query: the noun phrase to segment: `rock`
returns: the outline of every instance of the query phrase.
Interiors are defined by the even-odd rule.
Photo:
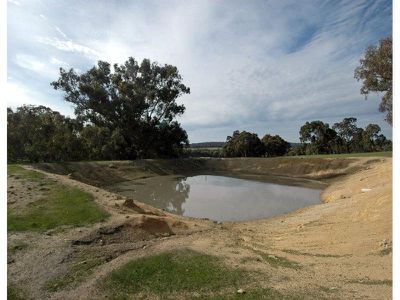
[[[365,188],[361,189],[361,193],[362,191],[363,193],[371,191],[371,189],[369,188]]]
[[[72,173],[68,173],[70,174],[66,175],[70,178],[72,178]]]
[[[144,214],[145,212],[144,210],[134,203],[133,199],[128,199],[126,200],[125,201],[123,205],[124,205],[124,206],[129,208],[137,212],[138,213]]]
[[[195,292],[193,293],[193,297],[198,298],[202,295],[199,294],[201,293]]]
[[[268,258],[271,258],[277,260],[275,259],[279,259],[275,256],[273,255],[268,255]]]
[[[246,292],[242,289],[238,289],[237,292],[239,294],[243,294]]]
[[[108,167],[111,168],[118,168],[113,164],[109,164]]]

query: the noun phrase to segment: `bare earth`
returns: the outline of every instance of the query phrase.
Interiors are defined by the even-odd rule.
[[[93,194],[96,202],[107,210],[111,215],[107,221],[90,226],[43,233],[28,232],[8,234],[8,247],[23,242],[29,245],[26,249],[8,254],[8,281],[24,289],[33,299],[99,299],[104,298],[97,286],[98,280],[116,268],[135,258],[173,249],[187,248],[224,258],[228,265],[241,267],[261,273],[260,278],[254,285],[274,288],[285,293],[300,293],[311,299],[322,297],[330,299],[391,299],[392,294],[392,158],[358,158],[351,164],[359,166],[357,171],[331,179],[321,196],[325,203],[312,206],[276,218],[247,222],[226,222],[219,224],[209,221],[176,216],[151,207],[137,201],[131,203],[124,197],[61,175],[41,171],[51,179],[67,185],[78,187]],[[93,273],[75,286],[52,293],[44,288],[45,283],[50,279],[66,272],[73,260],[86,251],[107,258],[106,262],[96,267]],[[34,201],[40,193],[40,187],[23,182],[20,178],[8,177],[8,205],[28,205],[20,202]],[[301,268],[273,267],[261,259],[264,254],[271,259],[284,258],[297,264]],[[317,178],[320,174],[309,174],[309,178]],[[244,289],[251,289],[252,284],[248,284]]]

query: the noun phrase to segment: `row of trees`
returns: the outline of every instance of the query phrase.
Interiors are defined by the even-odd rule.
[[[254,157],[269,156],[267,157],[280,156],[285,155],[290,147],[290,144],[286,141],[282,139],[278,134],[274,136],[267,134],[260,140],[257,134],[244,131],[240,132],[239,130],[234,131],[232,136],[228,136],[225,146],[223,148],[223,156],[230,157]]]
[[[67,118],[44,106],[21,106],[14,111],[8,108],[8,157],[10,161],[51,161],[87,159],[91,160],[126,159],[179,156],[188,142],[187,134],[175,119],[184,113],[185,107],[175,101],[182,95],[190,93],[190,89],[182,83],[182,79],[176,67],[169,65],[162,66],[145,58],[140,64],[135,59],[130,58],[122,65],[115,64],[112,69],[109,63],[101,61],[95,66],[83,74],[78,74],[71,68],[68,72],[60,67],[60,77],[50,85],[64,93],[64,99],[74,105],[76,119]]]
[[[226,143],[223,149],[223,156],[230,157],[259,157],[264,156],[271,157],[275,156],[292,155],[329,154],[360,152],[387,151],[392,150],[392,142],[385,137],[381,132],[380,126],[376,124],[369,124],[364,129],[356,126],[357,118],[349,117],[351,118],[344,118],[343,121],[336,123],[330,129],[330,125],[319,120],[305,123],[300,129],[300,145],[293,146],[278,135],[274,136],[267,134],[260,140],[257,134],[244,131],[234,131],[232,136],[228,136]]]
[[[344,153],[364,152],[383,151],[388,151],[392,149],[392,142],[385,137],[381,132],[380,126],[376,124],[369,124],[364,129],[356,126],[357,119],[352,117],[344,118],[343,121],[336,123],[330,128],[329,124],[319,121],[306,122],[300,129],[300,140],[302,145],[293,150],[293,154],[321,154]]]

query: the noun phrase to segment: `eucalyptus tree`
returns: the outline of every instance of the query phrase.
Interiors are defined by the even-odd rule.
[[[182,150],[183,146],[188,143],[186,132],[180,126],[176,118],[184,113],[185,109],[184,105],[177,103],[177,99],[182,95],[190,93],[190,89],[182,83],[182,78],[175,66],[166,64],[162,66],[145,58],[140,64],[131,56],[126,62],[120,65],[114,64],[112,68],[109,63],[101,61],[83,74],[78,74],[74,69],[66,70],[60,67],[60,75],[58,80],[51,83],[54,89],[64,91],[64,99],[74,105],[77,118],[82,123],[108,129],[111,135],[116,134],[121,144],[126,145],[126,150],[120,153],[122,159],[130,159],[138,157],[168,156]]]
[[[354,76],[358,81],[362,80],[361,94],[365,95],[366,99],[370,92],[384,93],[379,107],[380,112],[386,112],[386,116],[385,120],[390,124],[392,124],[392,104],[393,100],[392,93],[392,37],[388,37],[379,41],[379,45],[375,46],[370,46],[365,50],[364,57],[360,61],[360,65],[355,69]]]

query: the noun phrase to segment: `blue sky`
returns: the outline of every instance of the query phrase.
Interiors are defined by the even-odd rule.
[[[177,66],[186,85],[191,88],[191,94],[178,99],[188,108],[179,120],[187,131],[191,142],[222,141],[236,129],[257,132],[261,138],[265,133],[278,134],[289,141],[297,142],[299,127],[306,122],[319,119],[331,124],[350,116],[357,117],[359,126],[377,122],[388,137],[392,135],[392,128],[383,121],[385,115],[378,112],[380,95],[370,95],[367,101],[359,92],[361,84],[353,78],[353,72],[366,47],[392,34],[392,1],[277,1],[194,0],[136,1],[64,1],[8,0],[8,105],[14,108],[23,104],[45,105],[68,115],[73,116],[73,107],[64,101],[62,93],[52,89],[49,83],[57,79],[59,66],[85,71],[101,59],[113,63],[122,63],[130,56],[140,60],[144,58]]]

